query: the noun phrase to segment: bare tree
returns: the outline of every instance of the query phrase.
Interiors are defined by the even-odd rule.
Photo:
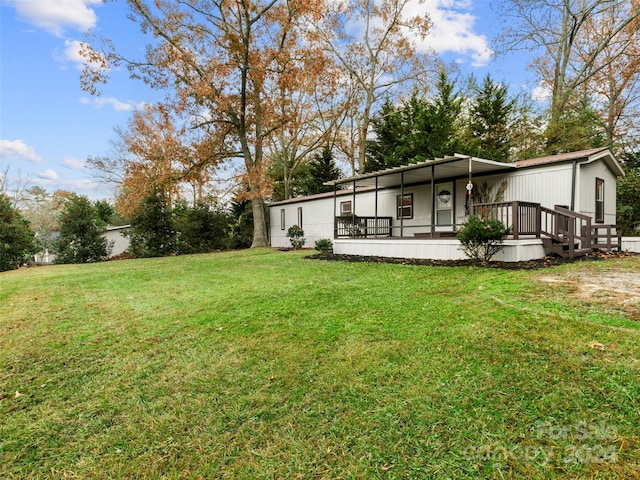
[[[12,178],[9,164],[4,166],[0,166],[0,193],[9,197],[14,205],[20,207],[25,197],[25,192],[29,186],[31,181],[30,175],[23,175],[20,170],[18,170],[16,176]]]
[[[310,26],[312,38],[320,40],[336,60],[351,83],[354,90],[348,100],[352,108],[345,110],[352,113],[349,124],[353,122],[356,135],[357,162],[360,172],[364,172],[366,153],[366,142],[374,104],[386,95],[393,88],[425,76],[431,57],[418,51],[411,38],[425,38],[430,28],[429,17],[417,15],[412,17],[407,14],[411,6],[410,0],[338,0],[329,4],[330,8],[322,20]],[[345,150],[356,150],[346,143]]]
[[[537,55],[531,65],[543,84],[551,90],[550,117],[547,145],[550,149],[562,140],[554,134],[554,127],[560,123],[568,107],[575,99],[576,93],[583,94],[586,88],[590,90],[594,81],[609,67],[625,55],[637,40],[637,31],[640,8],[638,0],[509,0],[502,3],[503,14],[507,19],[504,23],[510,26],[502,37],[505,50],[523,48],[534,51]],[[597,35],[588,34],[597,25]]]

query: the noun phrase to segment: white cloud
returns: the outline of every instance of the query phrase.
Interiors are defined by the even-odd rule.
[[[44,171],[37,174],[37,177],[44,180],[56,180],[59,178],[57,173],[53,170],[52,169],[48,169]]]
[[[125,102],[121,101],[114,97],[94,97],[90,98],[86,97],[81,97],[80,102],[85,105],[90,105],[97,109],[102,109],[105,105],[110,106],[116,111],[127,111],[140,110],[145,106],[145,102],[135,102],[129,101]]]
[[[78,180],[68,182],[69,186],[74,190],[93,190],[100,186],[99,184],[94,181],[86,179]]]
[[[17,12],[25,21],[43,29],[57,36],[62,36],[66,28],[73,28],[81,31],[85,31],[91,28],[96,24],[97,18],[95,11],[89,6],[102,4],[103,0],[13,0],[8,3],[13,4]]]
[[[34,148],[26,144],[20,139],[15,140],[0,140],[0,158],[18,160],[26,160],[35,163],[40,163],[44,160],[40,155],[36,153]]]
[[[551,88],[547,85],[543,83],[541,83],[533,89],[531,93],[531,97],[534,101],[543,102],[550,101],[552,94]]]
[[[409,16],[428,14],[433,25],[427,37],[423,40],[417,39],[418,50],[434,50],[438,53],[456,53],[464,57],[470,57],[472,66],[477,67],[486,66],[491,59],[493,52],[489,45],[489,41],[486,36],[473,32],[477,17],[471,14],[472,2],[464,0],[427,0],[423,3],[412,2],[408,11]],[[462,57],[459,61],[466,61]]]
[[[61,55],[57,49],[54,53],[54,58],[59,61],[66,62],[72,62],[78,70],[82,70],[87,63],[96,71],[108,71],[109,69],[106,61],[101,61],[104,57],[98,54],[100,59],[99,61],[91,62],[81,54],[82,49],[86,48],[90,50],[90,47],[84,42],[76,40],[65,40],[64,45],[64,50]]]
[[[74,170],[81,170],[85,168],[85,162],[82,160],[78,159],[74,157],[65,157],[62,162],[63,165],[68,168]]]
[[[105,198],[109,198],[112,194],[102,185],[89,179],[77,179],[59,178],[58,174],[52,170],[48,170],[38,174],[32,181],[32,183],[43,187],[50,191],[54,191],[60,189],[78,193],[85,194],[90,198],[94,199]]]

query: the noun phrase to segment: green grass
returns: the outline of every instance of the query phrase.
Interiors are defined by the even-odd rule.
[[[565,273],[592,275],[613,270],[640,273],[640,257],[568,265],[538,272],[315,261],[302,258],[305,253],[258,250],[218,254],[28,269],[0,274],[0,478],[228,478],[232,479],[347,478],[378,479],[477,478],[639,478],[640,459],[640,325],[607,304],[579,301],[568,287],[548,286],[539,277]]]

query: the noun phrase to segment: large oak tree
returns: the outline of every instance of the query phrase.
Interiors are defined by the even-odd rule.
[[[176,110],[193,118],[193,127],[206,131],[208,150],[205,162],[212,163],[238,157],[243,163],[247,198],[252,202],[254,225],[253,247],[266,246],[268,242],[263,202],[267,193],[265,147],[269,138],[286,120],[278,114],[272,93],[278,90],[279,82],[296,80],[296,75],[287,75],[291,60],[300,44],[299,25],[302,20],[312,21],[323,11],[321,2],[304,0],[129,0],[130,16],[150,38],[144,59],[124,58],[107,38],[95,50],[85,46],[84,53],[88,60],[84,75],[84,86],[94,92],[98,83],[106,81],[107,68],[125,64],[134,77],[140,78],[153,87],[171,92]]]

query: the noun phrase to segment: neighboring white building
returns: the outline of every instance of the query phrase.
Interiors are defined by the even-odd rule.
[[[470,214],[489,212],[514,228],[513,238],[505,241],[506,249],[495,259],[509,261],[518,261],[539,258],[552,251],[571,258],[594,248],[609,250],[620,247],[619,230],[615,228],[616,214],[616,178],[625,173],[608,148],[600,148],[509,163],[503,163],[456,154],[452,156],[342,179],[329,183],[335,187],[334,192],[274,202],[269,206],[271,246],[288,247],[287,229],[294,224],[302,226],[309,248],[320,238],[332,238],[335,253],[407,258],[454,259],[464,258],[454,234]],[[482,183],[496,189],[506,181],[503,201],[489,205],[478,205],[477,190]]]
[[[130,225],[125,225],[121,226],[108,226],[104,235],[108,242],[108,244],[112,244],[112,249],[109,258],[115,257],[125,252],[129,248],[130,240],[127,235]],[[40,264],[50,264],[54,262],[56,255],[49,252],[47,248],[44,252],[39,252],[35,254],[34,259],[35,263]],[[59,236],[59,232],[56,231],[51,233],[51,239],[54,240]]]
[[[127,235],[131,225],[124,225],[122,226],[113,226],[107,227],[106,233],[104,234],[109,244],[113,241],[112,250],[109,258],[113,258],[127,251],[130,245],[130,239]]]

